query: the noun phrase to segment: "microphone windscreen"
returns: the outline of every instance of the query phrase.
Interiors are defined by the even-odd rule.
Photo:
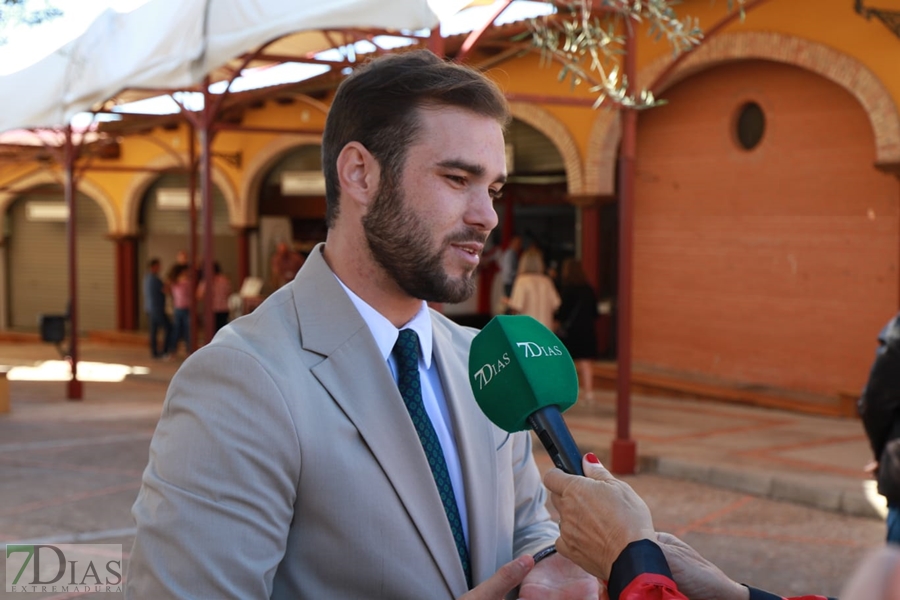
[[[559,338],[539,322],[527,315],[500,315],[493,318],[473,339],[469,357],[470,382],[477,402],[484,414],[496,425],[509,433],[531,429],[527,418],[539,409],[556,405],[561,413],[576,403],[578,392],[577,374],[571,356]]]

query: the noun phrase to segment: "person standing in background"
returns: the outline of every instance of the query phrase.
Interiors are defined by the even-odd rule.
[[[886,497],[888,506],[887,527],[887,542],[900,545],[900,313],[883,328],[878,337],[879,346],[869,376],[858,403],[858,410],[874,454],[874,461],[865,469],[877,477],[878,492]]]
[[[170,271],[169,289],[171,293],[174,315],[174,321],[170,346],[170,352],[174,355],[177,351],[179,341],[183,340],[185,344],[185,352],[188,356],[192,351],[190,336],[190,305],[192,290],[189,266],[185,263],[181,264],[176,263]]]
[[[228,299],[232,292],[232,285],[229,278],[222,271],[219,263],[215,261],[213,265],[214,273],[211,294],[212,311],[214,315],[214,322],[213,335],[228,323],[229,310]],[[201,281],[197,289],[197,299],[204,302],[206,292],[205,285],[205,281]]]
[[[148,272],[145,274],[142,287],[145,312],[148,316],[150,353],[153,358],[167,358],[171,349],[171,342],[172,326],[166,311],[166,287],[159,275],[161,268],[161,264],[159,258],[152,258],[148,264]],[[158,337],[161,328],[163,335],[163,342],[162,349],[159,348]]]
[[[176,254],[175,261],[169,269],[166,278],[167,283],[175,280],[177,271],[182,267],[188,267],[188,257],[187,252],[183,250],[179,250]]]
[[[545,267],[541,250],[532,245],[520,256],[518,269],[508,306],[516,314],[524,314],[533,317],[549,329],[553,329],[554,313],[560,305],[560,297],[552,280],[545,273]]]
[[[304,263],[304,258],[285,242],[279,242],[277,245],[270,262],[270,277],[273,291],[293,280],[297,273]]]
[[[582,398],[589,403],[593,401],[593,376],[592,367],[597,351],[597,341],[595,323],[598,315],[596,294],[588,282],[580,262],[572,257],[563,262],[561,274],[561,303],[555,315],[557,323],[556,332],[574,360],[577,368]]]
[[[500,275],[503,286],[503,296],[504,300],[508,300],[511,295],[518,268],[519,255],[522,246],[522,242],[520,236],[514,235],[508,243],[507,247],[503,250],[499,261]]]

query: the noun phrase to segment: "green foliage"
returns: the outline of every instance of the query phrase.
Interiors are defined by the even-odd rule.
[[[8,32],[13,28],[21,26],[33,26],[58,17],[62,15],[62,11],[51,4],[49,0],[0,0],[0,45],[6,42]]]
[[[656,40],[666,40],[676,55],[690,50],[701,42],[703,34],[697,19],[689,16],[679,17],[674,8],[680,0],[603,0],[599,3],[589,0],[556,0],[557,15],[532,19],[531,42],[540,51],[542,65],[561,63],[559,81],[569,80],[572,87],[587,83],[591,85],[590,91],[598,96],[594,106],[598,107],[607,100],[624,107],[643,109],[659,105],[661,101],[655,98],[650,90],[641,90],[634,94],[628,94],[628,81],[621,73],[620,59],[624,51],[626,28],[645,22],[648,34]],[[744,0],[728,0],[728,11],[738,7],[743,18]],[[599,10],[593,7],[600,3]]]

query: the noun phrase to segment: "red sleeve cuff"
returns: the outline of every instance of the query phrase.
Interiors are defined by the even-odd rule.
[[[686,597],[679,592],[673,580],[663,575],[646,573],[638,576],[628,584],[618,597],[618,600],[687,600]]]

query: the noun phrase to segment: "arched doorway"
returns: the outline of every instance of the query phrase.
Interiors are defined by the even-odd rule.
[[[278,243],[286,243],[302,254],[308,254],[314,245],[325,240],[326,235],[325,218],[325,195],[321,161],[321,148],[319,144],[303,144],[288,150],[265,172],[260,182],[258,212],[258,249],[259,262],[257,271],[264,279],[266,292],[272,292],[274,285],[270,268],[270,260]]]
[[[10,329],[37,331],[40,314],[62,314],[66,313],[69,294],[68,281],[68,250],[66,232],[68,213],[62,190],[57,186],[40,186],[25,193],[12,202],[7,213],[9,232],[6,237],[7,248],[8,298]],[[79,325],[82,331],[110,330],[115,327],[114,255],[112,242],[108,239],[108,221],[102,207],[89,196],[79,193],[76,198],[77,240],[77,266]]]
[[[537,129],[519,119],[513,119],[506,133],[506,144],[512,148],[509,178],[503,193],[511,202],[499,203],[498,211],[501,227],[511,223],[513,230],[528,242],[537,244],[544,252],[548,263],[557,262],[576,253],[575,241],[576,209],[568,200],[567,178],[564,159],[552,141]],[[514,212],[510,220],[505,213],[511,205]]]
[[[732,382],[828,395],[861,387],[871,360],[875,335],[898,306],[898,186],[895,178],[877,171],[875,138],[867,112],[848,90],[806,69],[767,60],[744,60],[716,66],[690,76],[666,91],[667,105],[641,114],[638,133],[634,244],[634,364],[713,377]]]
[[[139,216],[139,238],[137,256],[138,263],[137,294],[141,327],[147,326],[141,289],[141,281],[150,258],[160,258],[163,275],[175,261],[176,253],[189,247],[190,225],[188,197],[188,175],[171,173],[160,176],[146,191],[141,201]],[[237,243],[235,234],[229,223],[228,207],[226,199],[220,189],[214,185],[213,192],[213,234],[214,260],[219,262],[223,272],[235,283],[237,275]],[[197,209],[197,260],[202,260],[202,231],[203,215],[200,205],[200,195],[198,190],[196,203]]]

